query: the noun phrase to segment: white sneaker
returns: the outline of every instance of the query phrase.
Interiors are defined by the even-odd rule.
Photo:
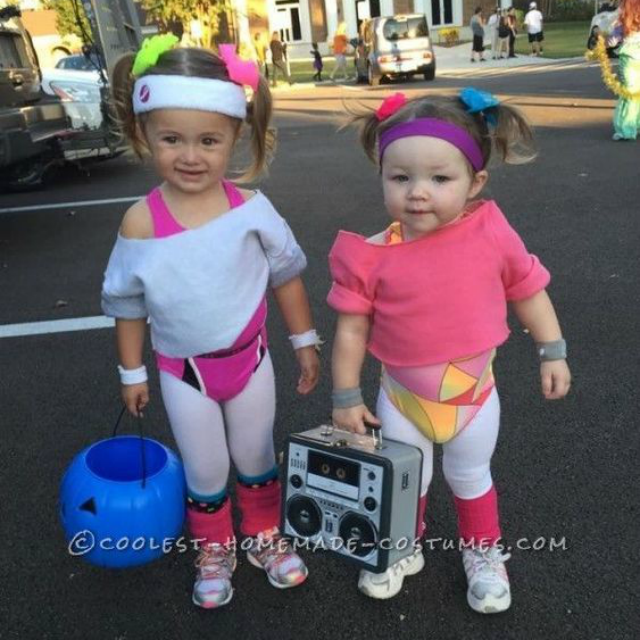
[[[271,530],[261,533],[256,537],[251,539],[251,543],[247,551],[247,559],[253,565],[264,570],[271,585],[280,589],[295,587],[303,583],[308,575],[308,570],[305,564],[298,554],[293,551],[287,540],[280,535],[277,527]]]
[[[359,590],[371,598],[380,599],[388,599],[393,597],[399,593],[402,587],[403,581],[405,576],[415,575],[424,568],[424,559],[421,546],[417,546],[415,552],[392,565],[384,573],[373,573],[366,570],[361,570],[358,585]]]
[[[462,549],[463,561],[468,583],[467,600],[471,608],[480,613],[496,613],[504,611],[510,607],[511,599],[509,580],[504,564],[512,555],[502,553],[496,545],[488,548]]]
[[[233,595],[231,579],[236,566],[236,558],[234,545],[212,544],[205,545],[200,548],[196,562],[196,566],[198,570],[192,596],[193,603],[204,608],[216,608],[228,604]]]

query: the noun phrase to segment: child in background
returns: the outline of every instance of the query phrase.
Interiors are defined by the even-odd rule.
[[[476,200],[488,179],[487,167],[493,148],[505,162],[521,162],[533,158],[532,133],[520,113],[489,94],[466,88],[458,97],[429,96],[408,101],[402,93],[387,98],[376,112],[363,113],[353,119],[362,126],[361,141],[369,158],[379,163],[385,206],[393,224],[370,239],[341,230],[328,257],[334,282],[327,301],[339,314],[333,354],[333,421],[336,426],[364,434],[366,422],[381,424],[385,437],[420,447],[424,454],[422,483],[418,511],[418,538],[424,534],[427,491],[433,474],[433,443],[443,443],[443,473],[454,495],[468,587],[467,601],[476,612],[491,613],[507,610],[512,598],[504,562],[509,558],[497,544],[501,536],[497,495],[489,469],[499,430],[499,401],[491,367],[497,348],[508,338],[507,307],[508,301],[537,344],[543,395],[548,399],[561,399],[569,390],[570,374],[566,361],[566,347],[556,315],[545,289],[551,276],[535,256],[531,255],[494,201]],[[368,596],[385,600],[400,592],[404,577],[421,571],[425,562],[419,544],[413,553],[380,574],[361,571],[358,588]],[[383,364],[376,418],[363,403],[359,375],[368,349]]]
[[[313,67],[316,72],[313,77],[313,80],[320,82],[322,82],[322,78],[323,62],[322,57],[318,49],[318,44],[314,42],[312,45],[312,50],[310,53],[314,56]]]
[[[138,416],[150,400],[146,369],[143,363],[143,348],[148,317],[164,403],[184,466],[188,491],[187,522],[192,538],[201,542],[196,565],[198,569],[192,597],[194,604],[210,609],[228,604],[233,594],[231,579],[236,565],[235,540],[227,486],[231,460],[238,471],[237,496],[248,562],[264,570],[270,583],[280,590],[301,584],[308,576],[305,564],[278,533],[280,514],[280,488],[274,451],[275,383],[266,334],[267,291],[270,287],[283,315],[301,371],[296,391],[307,395],[318,383],[317,339],[301,274],[307,262],[288,225],[262,193],[241,189],[225,178],[238,137],[245,123],[251,130],[252,165],[246,177],[255,177],[264,169],[274,142],[270,131],[271,99],[267,83],[254,64],[237,59],[234,45],[219,45],[219,56],[206,49],[175,48],[177,39],[169,35],[148,39],[136,57],[127,54],[115,66],[113,88],[123,128],[138,154],[147,150],[163,183],[126,212],[105,274],[102,296],[104,314],[115,317],[123,400],[131,413]],[[244,86],[252,88],[252,98],[248,103]]]

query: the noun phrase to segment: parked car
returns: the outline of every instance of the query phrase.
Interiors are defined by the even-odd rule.
[[[58,69],[80,71],[98,71],[101,67],[100,61],[97,55],[93,54],[89,56],[82,54],[73,54],[62,58],[56,63],[55,68]]]
[[[70,125],[60,99],[55,96],[46,95],[41,89],[41,75],[37,55],[30,36],[22,24],[20,10],[13,5],[0,9],[0,187],[26,187],[39,184],[47,168],[60,158],[60,142],[71,134]]]
[[[98,55],[93,52],[89,54],[74,55],[61,59],[55,68],[43,69],[43,91],[60,98],[73,127],[74,135],[72,142],[64,147],[65,157],[69,160],[106,159],[120,155],[124,150],[124,141],[120,130],[114,118],[108,115],[113,113],[110,99],[108,78]]]
[[[614,8],[610,8],[597,14],[591,19],[590,29],[587,44],[587,49],[592,50],[597,45],[598,36],[602,35],[605,39],[610,35],[619,19],[619,10]],[[608,47],[607,50],[610,56],[616,56],[619,45],[612,47]]]
[[[57,67],[42,70],[42,87],[46,94],[59,96],[75,130],[88,130],[97,129],[102,126],[103,118],[101,103],[101,89],[104,84],[101,74],[95,69],[80,71]]]
[[[377,85],[384,79],[422,75],[425,80],[434,80],[436,72],[436,62],[425,14],[409,14],[374,18],[364,21],[361,29],[366,61],[366,74],[369,85]]]

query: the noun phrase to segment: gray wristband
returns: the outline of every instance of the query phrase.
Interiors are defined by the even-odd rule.
[[[551,361],[565,359],[567,358],[567,347],[565,339],[560,339],[555,341],[536,343],[536,347],[541,361]]]
[[[332,392],[332,401],[334,409],[344,409],[354,407],[364,403],[360,387],[355,388],[334,390]]]

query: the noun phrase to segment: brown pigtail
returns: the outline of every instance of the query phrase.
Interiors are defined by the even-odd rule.
[[[360,142],[367,156],[374,164],[378,164],[377,151],[377,144],[379,133],[380,122],[376,116],[376,111],[361,105],[355,110],[345,102],[344,107],[349,115],[346,122],[340,129],[351,126],[355,126],[359,131],[360,135]]]
[[[247,104],[247,111],[246,122],[251,128],[250,144],[253,158],[251,163],[239,180],[241,182],[249,182],[253,180],[266,170],[275,150],[276,140],[275,130],[270,125],[273,107],[271,93],[266,79],[261,76],[259,80],[258,90],[254,92],[252,101]]]
[[[493,134],[494,147],[503,161],[509,164],[524,164],[534,159],[537,155],[532,130],[528,122],[520,111],[506,104],[500,104],[495,110],[497,114],[497,125]]]
[[[127,53],[118,59],[113,70],[111,87],[118,123],[125,136],[129,141],[137,155],[141,158],[146,146],[133,110],[133,101],[132,96],[135,79],[131,73],[135,57],[135,53]]]

